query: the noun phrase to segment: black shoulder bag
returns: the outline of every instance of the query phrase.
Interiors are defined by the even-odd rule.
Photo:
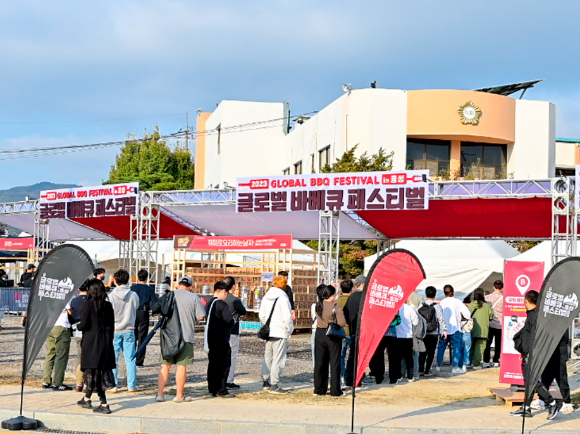
[[[264,340],[268,340],[270,336],[270,324],[273,314],[278,298],[276,298],[273,305],[269,316],[265,324],[260,328],[258,332],[258,336],[259,338]]]
[[[335,310],[335,305],[333,308],[333,320],[334,322],[329,323],[327,329],[326,335],[333,339],[337,340],[341,340],[346,338],[346,333],[344,329],[344,328],[337,324],[337,320]]]

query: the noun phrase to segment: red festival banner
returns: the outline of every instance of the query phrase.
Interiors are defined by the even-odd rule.
[[[0,238],[0,250],[25,250],[34,248],[34,237],[22,237],[20,238]]]
[[[378,258],[373,265],[365,283],[361,313],[358,330],[359,341],[358,346],[357,371],[355,384],[359,384],[379,343],[383,337],[395,316],[411,294],[425,278],[425,273],[419,261],[412,253],[402,249],[395,249],[387,252]]]
[[[544,262],[537,262],[505,261],[504,270],[504,285],[502,346],[501,351],[500,382],[516,385],[524,385],[524,381],[521,366],[520,353],[515,351],[513,337],[523,326],[527,316],[524,304],[524,296],[528,291],[533,290],[540,292],[544,279]]]
[[[256,236],[201,236],[183,235],[181,236],[174,236],[174,248],[178,249],[199,250],[244,250],[285,249],[292,249],[292,235],[278,235]]]

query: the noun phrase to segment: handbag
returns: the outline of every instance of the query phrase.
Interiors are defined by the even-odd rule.
[[[257,334],[260,339],[264,340],[268,340],[270,336],[270,327],[269,325],[271,321],[273,314],[278,298],[277,297],[274,301],[270,314],[265,324],[259,329]]]
[[[327,328],[326,335],[330,337],[332,339],[341,340],[346,338],[346,333],[344,329],[344,328],[337,324],[337,320],[335,311],[335,307],[333,307],[333,318],[334,322],[329,323]]]
[[[204,345],[203,350],[206,354],[209,353],[208,335],[209,323],[212,310],[214,308],[215,302],[215,300],[210,307],[210,308],[209,312],[207,316],[207,320],[206,324],[204,328]]]
[[[460,330],[463,333],[470,333],[472,330],[474,326],[474,321],[472,318],[473,315],[477,309],[476,309],[471,313],[471,317],[469,319],[465,319],[462,314],[462,319],[461,323]]]

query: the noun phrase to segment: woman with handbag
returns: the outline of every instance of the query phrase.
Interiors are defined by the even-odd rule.
[[[474,370],[480,370],[483,354],[486,348],[490,322],[494,317],[493,311],[490,305],[486,302],[483,288],[477,288],[473,294],[473,300],[468,307],[472,315],[473,323],[473,327],[471,331],[472,342],[471,355],[471,360]]]
[[[331,371],[331,396],[343,396],[340,383],[340,377],[341,373],[340,360],[342,341],[346,336],[343,328],[346,324],[346,320],[343,312],[339,305],[335,302],[336,294],[336,290],[333,286],[327,285],[319,285],[316,290],[318,298],[316,305],[316,316],[317,326],[315,334],[315,357],[314,380],[314,395],[326,395],[328,387],[329,363]]]
[[[106,390],[115,386],[115,378],[112,370],[116,367],[113,344],[114,330],[114,313],[112,305],[108,300],[106,288],[100,279],[91,279],[87,285],[87,297],[81,308],[80,321],[77,325],[77,329],[83,333],[81,345],[82,349],[81,358],[81,370],[85,375],[87,386],[87,390],[84,397],[76,403],[82,408],[91,409],[96,413],[107,414],[111,413],[106,397]],[[96,391],[100,401],[100,407],[93,408],[91,402],[92,391]]]

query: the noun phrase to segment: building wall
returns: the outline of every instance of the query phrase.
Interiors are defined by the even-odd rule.
[[[271,175],[280,174],[281,159],[280,148],[287,131],[288,107],[286,103],[272,103],[233,101],[222,101],[216,109],[208,118],[206,122],[205,153],[204,159],[198,158],[196,165],[205,163],[204,186],[199,188],[206,188],[210,185],[223,187],[224,182],[234,186],[237,177],[257,175]],[[215,131],[218,126],[222,127],[220,135]],[[219,155],[218,152],[218,137],[219,139]]]
[[[514,179],[539,179],[553,177],[555,173],[555,106],[549,102],[525,100],[516,100],[515,145],[508,149],[508,173],[513,173]]]
[[[580,139],[578,143],[558,141],[556,141],[556,169],[560,168],[565,169],[573,169],[575,165],[580,164]],[[557,171],[555,175],[559,175]]]

